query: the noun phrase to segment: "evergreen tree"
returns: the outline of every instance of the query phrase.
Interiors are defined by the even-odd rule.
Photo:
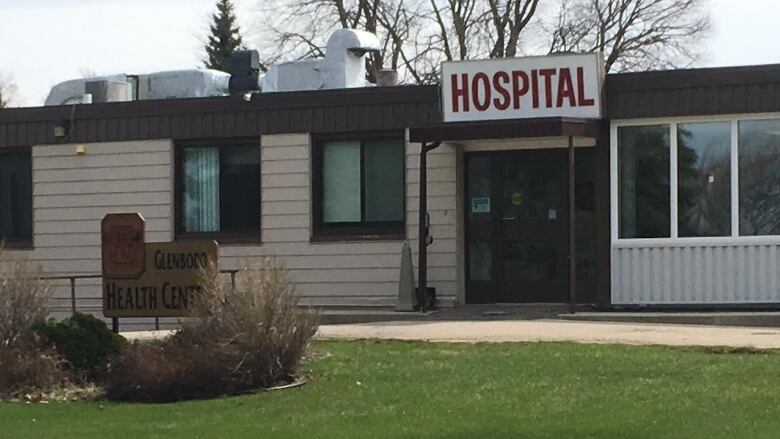
[[[234,51],[243,47],[242,40],[239,28],[236,23],[236,18],[234,10],[234,6],[231,0],[219,0],[217,4],[217,13],[212,15],[212,23],[210,26],[211,33],[208,38],[208,42],[205,47],[207,54],[207,59],[204,60],[204,65],[208,68],[227,72],[229,70],[230,56]]]

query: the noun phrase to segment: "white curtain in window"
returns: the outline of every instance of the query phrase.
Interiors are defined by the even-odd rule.
[[[219,149],[214,147],[207,148],[188,148],[184,150],[184,195],[183,199],[184,229],[188,232],[214,232],[220,230],[219,165]]]

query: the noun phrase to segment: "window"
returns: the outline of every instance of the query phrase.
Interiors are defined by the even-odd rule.
[[[405,166],[404,143],[402,138],[372,138],[374,139],[336,140],[324,141],[318,144],[314,154],[315,160],[315,236],[331,236],[348,235],[352,237],[385,237],[393,235],[403,236],[404,230],[405,206]]]
[[[696,238],[701,237],[780,236],[780,119],[762,119],[746,117],[712,121],[630,126],[618,126],[613,133],[617,136],[616,185],[618,204],[613,212],[617,219],[618,238]]]
[[[210,237],[229,242],[231,239],[259,241],[260,231],[260,147],[254,144],[231,144],[223,146],[186,146],[179,149],[179,189],[177,193],[179,200],[179,207],[177,227],[179,236]]]
[[[27,247],[32,245],[32,164],[30,151],[21,151],[15,150],[11,152],[0,152],[0,240],[10,247],[22,246]]]
[[[620,189],[619,238],[658,238],[670,236],[670,148],[669,125],[652,125],[650,126],[622,127],[618,128],[618,184]]]
[[[740,235],[750,236],[757,235],[780,235],[780,120],[754,120],[739,122],[739,215]]]
[[[677,159],[678,175],[678,218],[679,236],[686,237],[713,236],[729,236],[731,232],[731,173],[730,122],[702,123],[680,124],[677,129],[678,147]]]

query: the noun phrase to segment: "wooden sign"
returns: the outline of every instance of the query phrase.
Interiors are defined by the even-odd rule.
[[[107,317],[181,317],[190,315],[193,302],[202,290],[203,277],[207,272],[217,276],[218,250],[217,242],[210,240],[186,241],[167,243],[144,243],[142,257],[138,257],[124,244],[127,240],[125,234],[119,234],[119,238],[111,235],[117,233],[115,228],[108,227],[108,237],[104,226],[103,244],[103,314]],[[136,263],[139,259],[144,261],[140,271],[135,277],[129,277],[130,258]],[[127,218],[112,219],[113,213],[105,217],[102,224],[123,224]],[[107,259],[113,257],[123,262],[117,263]],[[110,271],[117,267],[122,268],[115,271]],[[116,247],[106,249],[107,245]],[[208,267],[214,267],[209,272]]]
[[[144,249],[145,241],[145,221],[140,213],[128,213],[126,214],[110,214],[105,216],[101,222],[102,260],[102,271],[104,277],[119,278],[134,278],[139,276],[143,273],[145,265],[145,253]]]

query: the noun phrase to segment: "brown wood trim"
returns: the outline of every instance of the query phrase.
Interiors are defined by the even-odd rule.
[[[611,221],[610,164],[610,121],[602,121],[599,128],[599,134],[594,152],[594,161],[595,171],[594,175],[595,209],[594,215],[595,223],[595,240],[596,300],[599,305],[603,306],[611,304]]]
[[[176,235],[175,241],[202,240],[206,239],[217,241],[220,245],[229,244],[261,244],[261,235],[260,230],[256,232],[215,232],[211,233],[207,232],[201,233],[181,233]]]
[[[4,241],[0,241],[0,247],[7,250],[34,250],[33,240],[6,240]]]
[[[684,69],[621,73],[607,75],[605,87],[609,95],[627,91],[689,88],[716,87],[736,85],[775,84],[780,83],[780,64],[765,65]]]
[[[118,118],[134,116],[162,116],[245,111],[361,105],[382,105],[396,103],[416,103],[438,102],[439,96],[438,85],[422,86],[370,87],[339,89],[280,92],[254,94],[249,102],[245,101],[242,96],[150,100],[91,104],[75,106],[76,119],[91,118]],[[69,119],[75,105],[15,108],[0,110],[0,124],[8,122],[21,122],[56,121]]]
[[[409,128],[410,141],[417,143],[437,141],[456,141],[511,138],[544,137],[595,137],[597,133],[597,121],[585,119],[572,119],[556,117],[550,118],[537,118],[521,120],[509,120],[443,123]]]
[[[310,243],[326,243],[349,242],[353,242],[402,241],[406,239],[405,233],[391,233],[387,234],[339,234],[310,236]]]
[[[243,136],[259,136],[264,134],[360,132],[442,124],[439,86],[372,87],[348,89],[255,94],[249,103],[240,96],[161,100],[11,109],[0,110],[0,149],[28,145],[67,143],[119,142],[132,140],[220,138],[236,134]],[[771,65],[608,74],[605,85],[605,112],[612,118],[671,117],[722,114],[744,114],[780,111],[780,64]],[[72,128],[67,138],[54,138],[54,126],[69,126],[72,119]],[[424,136],[414,142],[431,141],[433,136]]]

